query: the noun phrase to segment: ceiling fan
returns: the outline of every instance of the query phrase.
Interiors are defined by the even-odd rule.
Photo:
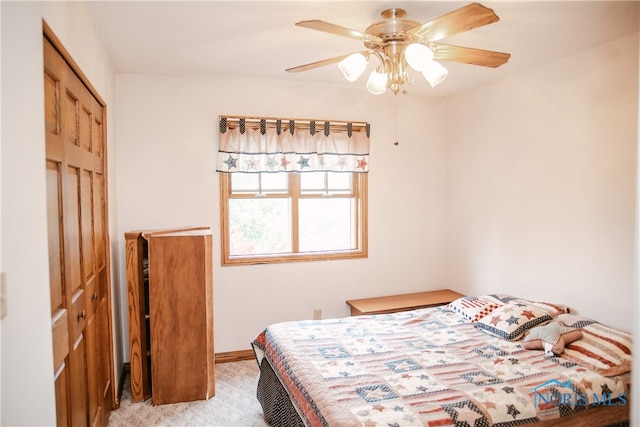
[[[372,24],[363,32],[354,30],[319,20],[298,21],[297,26],[361,40],[367,50],[343,55],[287,69],[286,72],[301,72],[339,62],[339,67],[347,80],[354,81],[366,70],[368,58],[374,55],[381,62],[368,78],[367,89],[374,94],[382,94],[389,88],[396,94],[404,84],[411,84],[412,80],[408,72],[409,67],[421,73],[433,88],[447,77],[448,71],[437,61],[441,60],[497,68],[508,61],[510,54],[505,53],[438,43],[443,38],[493,23],[499,20],[494,11],[478,3],[472,3],[423,24],[407,18],[405,10],[397,8],[384,10],[381,14],[383,19]]]

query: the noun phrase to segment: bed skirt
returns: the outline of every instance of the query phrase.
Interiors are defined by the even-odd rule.
[[[259,364],[260,370],[260,374],[257,389],[257,398],[263,408],[264,418],[271,426],[278,427],[303,427],[305,426],[294,406],[291,402],[289,396],[268,362],[264,357]]]

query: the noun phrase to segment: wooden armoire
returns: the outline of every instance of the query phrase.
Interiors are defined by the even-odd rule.
[[[111,291],[107,204],[106,105],[45,23],[44,28],[44,68],[46,157],[47,206],[50,282],[54,369],[52,374],[55,384],[57,426],[106,426],[110,412],[117,403],[114,385]]]
[[[139,402],[151,398],[153,405],[210,399],[215,393],[215,365],[213,319],[212,246],[212,235],[209,227],[188,227],[177,229],[134,231],[125,233],[126,255],[126,269],[129,311],[130,377],[132,402]]]

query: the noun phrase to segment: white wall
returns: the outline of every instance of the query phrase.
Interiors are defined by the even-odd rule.
[[[637,34],[534,69],[510,79],[447,100],[447,127],[448,267],[449,284],[461,291],[474,294],[494,291],[568,303],[581,314],[629,331],[633,330],[633,313],[638,309],[631,298],[637,285],[634,274],[636,144],[638,136],[638,38]]]
[[[401,118],[398,125],[399,146],[395,146],[394,95],[372,96],[361,86],[346,89],[268,82],[119,75],[117,79],[117,175],[119,191],[118,213],[121,231],[189,225],[210,226],[214,234],[214,286],[215,352],[249,349],[251,340],[268,324],[280,321],[312,318],[313,308],[321,308],[325,318],[348,316],[347,299],[442,288],[445,284],[443,243],[444,221],[444,117],[439,100],[399,95],[397,100]],[[238,115],[367,121],[371,123],[371,149],[369,181],[369,259],[310,262],[269,265],[220,267],[220,231],[219,182],[215,167],[218,133],[218,115]],[[126,316],[126,289],[122,288],[122,316]],[[123,347],[128,360],[128,337],[124,334]],[[124,248],[123,235],[118,246]],[[124,265],[122,251],[119,265]],[[120,283],[125,283],[122,269]]]
[[[393,97],[372,97],[360,88],[340,89],[268,82],[119,75],[117,81],[119,217],[121,230],[206,224],[214,229],[214,276],[216,352],[245,349],[255,334],[271,322],[310,318],[313,308],[322,308],[326,318],[347,315],[345,299],[448,287],[467,293],[502,292],[566,302],[581,313],[631,331],[634,245],[636,121],[637,37],[630,37],[536,69],[495,85],[444,100],[421,97],[400,97],[399,147],[394,147]],[[217,117],[221,114],[366,120],[372,123],[370,190],[370,259],[235,267],[220,267],[218,178],[213,166],[217,141]],[[126,289],[122,289],[122,316],[126,316]],[[128,360],[127,332],[122,342]]]
[[[108,104],[112,104],[114,89],[114,73],[93,32],[83,2],[14,2],[2,1],[1,49],[2,53],[2,107],[2,192],[2,268],[5,272],[8,314],[1,322],[2,348],[1,425],[55,425],[55,394],[54,390],[49,287],[45,177],[44,106],[42,24],[44,18]],[[109,132],[113,134],[113,120],[109,119]],[[109,150],[109,156],[115,157],[113,144]],[[117,367],[122,365],[122,359],[116,358]],[[113,216],[111,222],[112,232],[115,228]]]
[[[347,315],[345,299],[450,286],[464,292],[505,291],[546,298],[551,292],[583,313],[630,330],[633,287],[634,182],[637,134],[638,41],[636,36],[553,63],[504,82],[447,100],[399,97],[399,146],[395,148],[392,99],[368,96],[361,87],[353,90],[267,83],[120,75],[115,82],[110,64],[87,23],[84,5],[78,2],[0,2],[2,55],[1,264],[6,276],[9,315],[1,321],[1,425],[54,425],[56,400],[53,391],[44,167],[44,125],[42,73],[42,17],[46,20],[108,104],[112,257],[116,338],[116,375],[128,354],[122,232],[133,229],[191,224],[211,226],[216,234],[214,264],[216,352],[244,349],[259,330],[273,321],[310,318],[313,308],[322,308],[326,317]],[[309,118],[366,120],[372,123],[369,223],[370,258],[363,260],[289,264],[285,266],[220,267],[218,185],[214,165],[218,114],[240,114]],[[614,72],[599,68],[605,62]]]

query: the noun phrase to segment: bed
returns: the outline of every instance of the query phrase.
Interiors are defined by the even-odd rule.
[[[567,307],[553,303],[527,300],[506,295],[466,296],[444,306],[395,313],[320,320],[285,322],[270,325],[256,336],[251,344],[260,368],[257,396],[263,408],[265,420],[273,426],[463,426],[570,425],[616,426],[628,425],[630,406],[630,374],[632,339],[630,334],[570,313]]]

